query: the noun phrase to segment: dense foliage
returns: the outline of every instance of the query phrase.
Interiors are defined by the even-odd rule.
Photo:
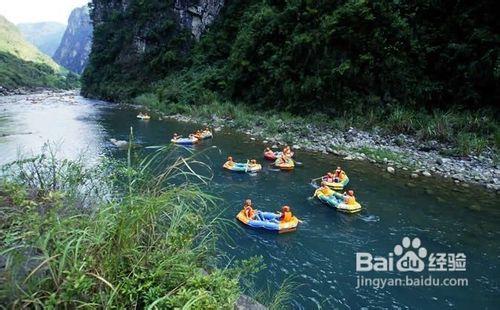
[[[185,55],[190,43],[190,39],[186,33],[177,28],[172,7],[172,1],[132,1],[125,11],[120,4],[105,13],[94,8],[91,12],[91,17],[94,23],[94,38],[89,63],[83,75],[83,93],[87,95],[116,100],[129,98],[143,91],[150,83],[162,79],[167,73],[178,69],[182,66]],[[94,1],[94,6],[98,8],[102,6],[113,5],[108,2],[102,1]]]
[[[470,107],[491,106],[499,99],[497,90],[500,75],[499,66],[497,20],[492,10],[493,1],[479,1],[472,4],[461,1],[292,1],[259,1],[254,4],[232,3],[228,9],[242,10],[238,23],[231,22],[232,11],[221,18],[222,28],[232,35],[229,40],[213,31],[206,36],[207,46],[223,47],[212,55],[228,59],[224,69],[228,77],[225,81],[230,96],[270,107],[278,106],[298,112],[305,108],[310,111],[319,110],[329,113],[352,109],[401,103],[409,106],[432,108],[459,105]]]
[[[495,1],[483,0],[474,2],[458,1],[312,1],[298,0],[280,1],[240,0],[227,2],[217,21],[188,55],[184,53],[189,46],[185,33],[179,30],[171,11],[171,1],[132,1],[127,10],[116,10],[96,27],[94,47],[90,66],[85,76],[84,93],[114,99],[122,99],[142,92],[152,83],[165,78],[167,84],[187,69],[204,72],[202,86],[226,97],[267,108],[281,108],[295,112],[306,110],[330,113],[354,109],[359,113],[366,107],[384,107],[396,104],[428,108],[462,106],[470,108],[492,106],[499,100],[498,91],[500,73],[498,21],[494,9]],[[135,37],[143,39],[146,45],[145,53],[139,55],[133,51]],[[193,74],[185,76],[188,83]]]
[[[21,87],[25,87],[29,88],[36,87],[63,88],[75,88],[79,85],[77,76],[69,73],[57,64],[48,56],[39,51],[37,48],[25,40],[16,26],[0,15],[0,87],[8,89],[15,89]]]
[[[3,52],[0,52],[0,86],[1,86],[7,89],[16,89],[20,87],[25,87],[29,88],[38,87],[46,87],[60,89],[70,89],[78,87],[79,83],[78,76],[75,74],[70,72],[65,75],[57,73],[50,67],[44,64],[33,62],[23,60],[11,54]]]
[[[218,269],[215,257],[215,236],[220,228],[217,220],[207,218],[214,201],[212,197],[201,192],[193,182],[174,182],[179,175],[188,179],[206,179],[202,176],[193,174],[198,164],[191,158],[176,159],[166,148],[145,158],[129,149],[128,163],[109,161],[90,167],[85,164],[85,157],[77,161],[58,160],[49,148],[42,155],[17,161],[4,167],[0,180],[0,257],[5,264],[0,265],[0,304],[10,308],[109,308],[128,309],[132,308],[165,309],[232,309],[240,291],[239,281],[242,274],[257,266],[258,260],[252,259],[240,265]]]

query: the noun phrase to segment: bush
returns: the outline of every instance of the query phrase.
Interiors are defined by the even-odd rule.
[[[75,186],[82,195],[90,189],[86,185],[92,178],[84,166],[75,162],[57,162],[53,157],[46,154],[35,160],[18,162],[5,168],[6,174],[0,187],[0,199],[2,206],[0,213],[0,253],[7,258],[5,269],[0,272],[5,281],[0,282],[0,303],[9,307],[70,308],[82,307],[97,308],[162,308],[233,309],[235,300],[240,293],[239,282],[241,273],[255,267],[256,260],[250,261],[246,268],[233,268],[217,269],[213,262],[217,221],[203,218],[200,211],[214,207],[214,198],[201,192],[195,184],[181,181],[185,178],[194,178],[203,182],[207,177],[193,173],[196,166],[206,167],[192,158],[180,159],[171,156],[166,147],[136,163],[129,149],[128,164],[120,162],[107,162],[102,177],[111,194],[102,196],[100,200],[82,209],[81,195],[73,195]],[[24,173],[30,171],[41,174],[34,182]],[[166,160],[170,162],[169,166],[162,165]],[[56,175],[56,181],[47,184]]]

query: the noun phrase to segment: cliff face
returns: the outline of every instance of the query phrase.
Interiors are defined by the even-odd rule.
[[[184,65],[191,48],[195,43],[215,20],[224,5],[224,0],[153,0],[147,1],[125,0],[93,0],[91,4],[91,17],[94,27],[94,40],[88,68],[84,75],[84,81],[82,89],[83,94],[111,99],[123,98],[135,95],[135,90],[140,89],[152,82],[161,79],[167,74]],[[100,88],[100,84],[109,84],[110,79],[117,84],[105,89]],[[117,85],[128,87],[121,87],[119,94],[117,89]]]
[[[89,14],[89,8],[86,6],[73,10],[69,18],[66,30],[59,46],[53,57],[56,62],[70,70],[77,73],[82,73],[87,63],[91,48],[92,40],[92,26]]]
[[[174,10],[178,15],[181,26],[190,30],[195,39],[199,40],[202,34],[215,19],[219,14],[224,4],[224,0],[201,0],[197,1],[179,0],[174,0]]]

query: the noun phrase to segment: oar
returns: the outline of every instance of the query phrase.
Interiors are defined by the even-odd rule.
[[[249,160],[247,158],[246,168],[245,169],[245,173],[249,172],[248,171]]]
[[[308,197],[308,200],[313,199],[317,196],[316,193],[317,192],[316,189],[313,195],[314,196]]]
[[[324,177],[320,177],[312,179],[311,178],[311,182],[316,181],[323,178]]]
[[[299,162],[295,160],[293,158],[290,160],[293,160],[295,164],[295,165],[300,166],[304,165],[303,164],[302,162]]]

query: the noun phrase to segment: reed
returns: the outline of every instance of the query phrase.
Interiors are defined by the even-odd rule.
[[[210,175],[197,173],[201,169],[207,171],[206,165],[196,159],[196,154],[186,157],[175,156],[170,147],[162,147],[148,156],[140,157],[129,148],[127,162],[106,161],[100,165],[86,168],[83,162],[61,161],[51,152],[32,158],[20,160],[3,168],[0,194],[1,212],[0,256],[6,259],[6,265],[0,272],[0,303],[9,307],[56,308],[158,308],[232,309],[240,291],[240,282],[244,269],[235,267],[219,269],[214,261],[216,237],[220,228],[218,220],[207,218],[206,213],[215,206],[216,198],[201,191],[199,187],[210,179]],[[100,195],[104,189],[108,195]],[[83,199],[92,203],[81,203]],[[87,199],[93,193],[94,199]]]

